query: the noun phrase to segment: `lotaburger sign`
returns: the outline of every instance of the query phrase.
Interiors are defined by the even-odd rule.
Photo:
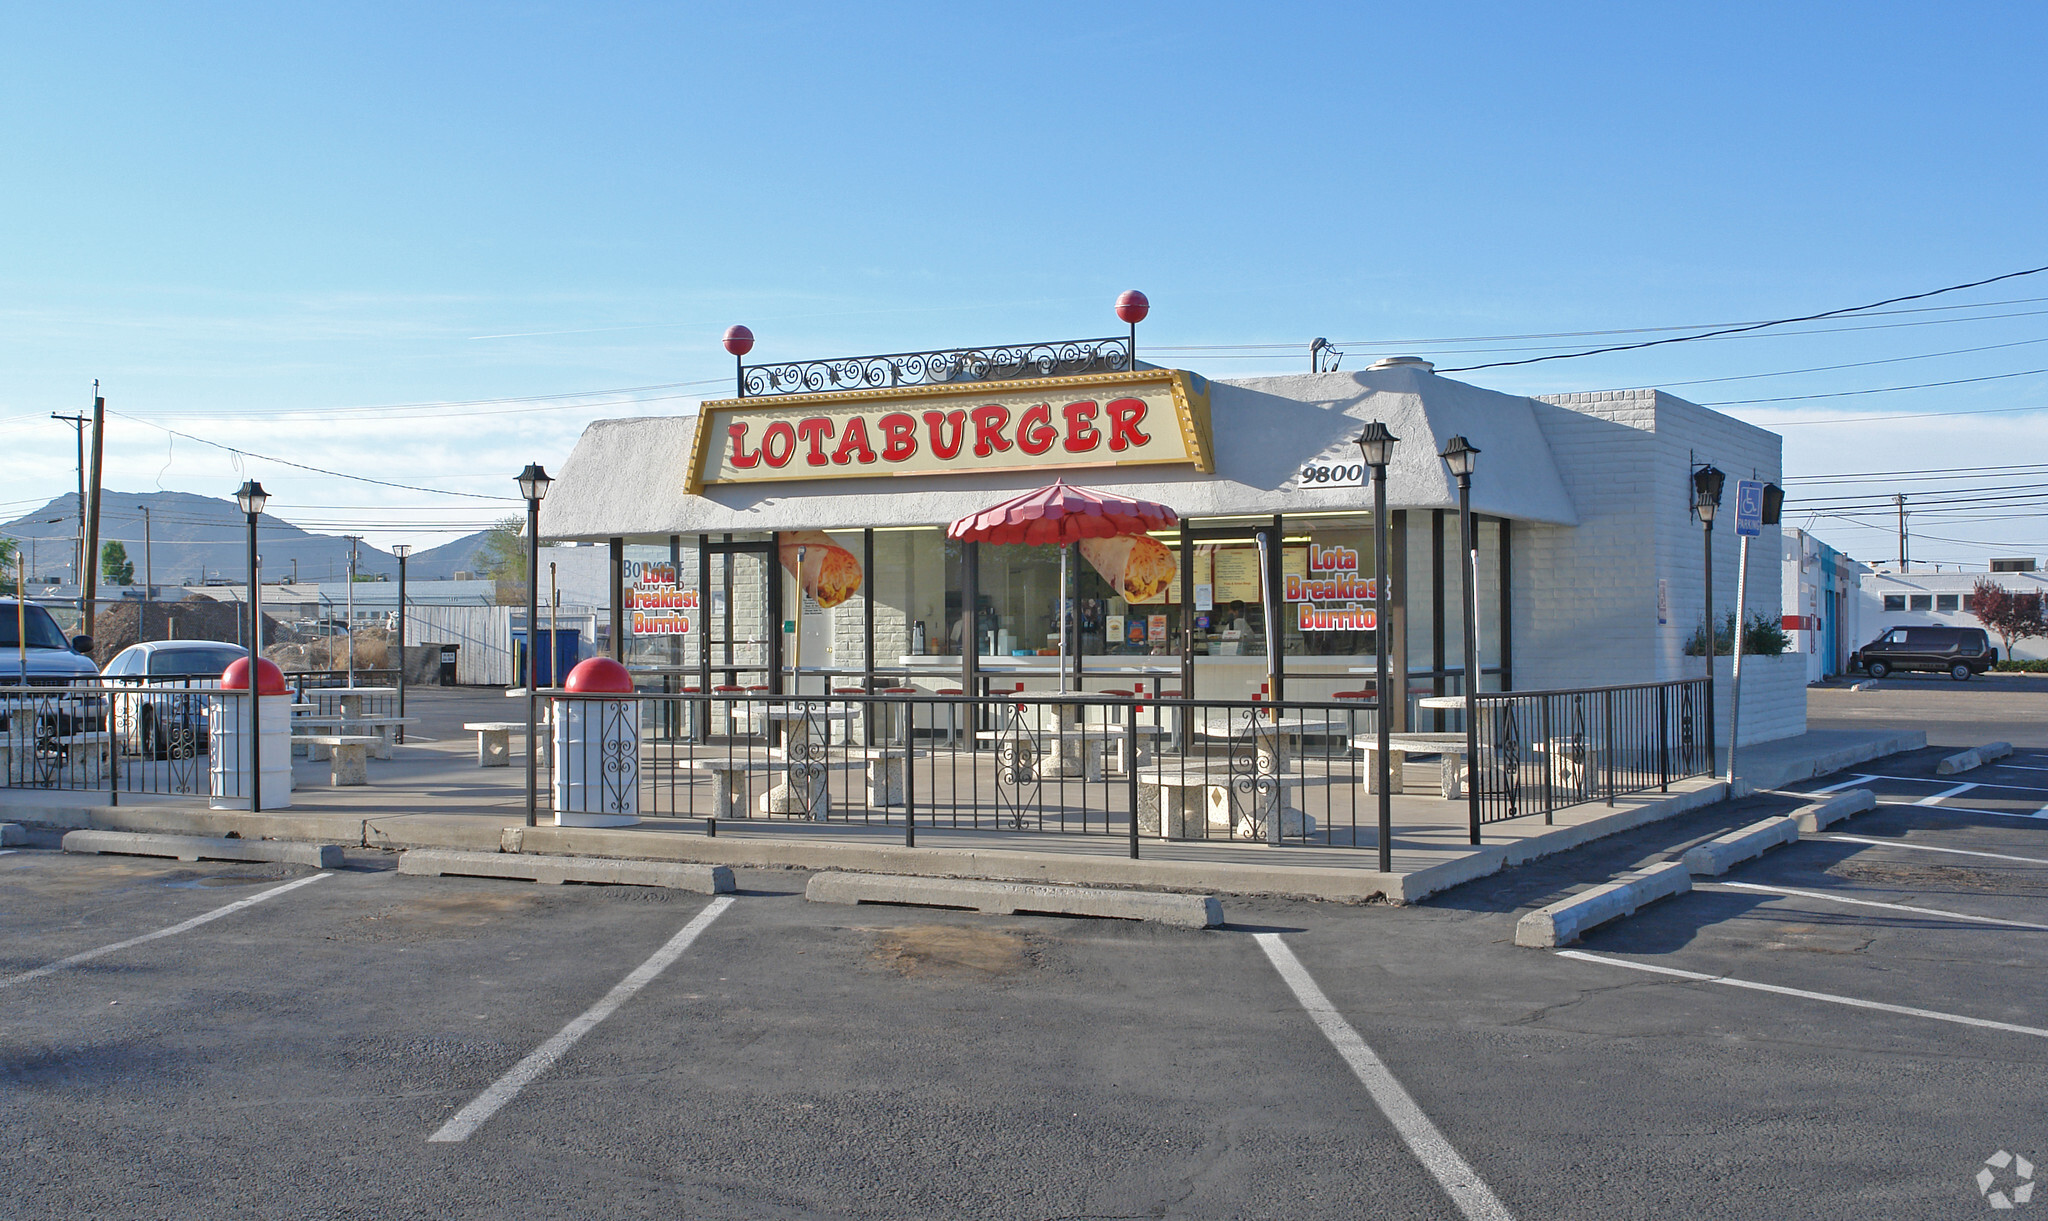
[[[1212,471],[1205,381],[1184,371],[1161,369],[1107,375],[791,396],[767,400],[725,400],[704,404],[692,465],[689,491],[719,483],[1161,463],[1189,463],[1205,473]]]

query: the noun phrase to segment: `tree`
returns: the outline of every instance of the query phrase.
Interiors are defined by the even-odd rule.
[[[1972,592],[1972,611],[1977,619],[2001,638],[2006,659],[2011,660],[2016,641],[2048,635],[2048,618],[2044,618],[2043,595],[2039,592],[2021,592],[2008,590],[1987,578],[1980,578]]]
[[[0,537],[0,590],[13,595],[21,593],[17,586],[18,569],[17,565],[18,545],[14,540]]]
[[[134,566],[128,557],[123,544],[119,541],[109,541],[103,545],[101,556],[102,577],[110,585],[128,586],[133,584]]]
[[[527,545],[524,516],[513,515],[502,519],[485,534],[474,555],[479,575],[496,582],[499,603],[509,605],[519,605],[525,603],[528,568]],[[543,541],[542,547],[555,545]]]

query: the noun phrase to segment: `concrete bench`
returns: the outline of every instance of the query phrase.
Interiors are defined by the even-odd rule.
[[[513,731],[524,731],[525,722],[488,721],[484,722],[463,723],[463,729],[478,733],[478,764],[479,768],[508,767],[510,763],[510,736]]]
[[[382,760],[391,759],[393,727],[418,724],[419,718],[389,716],[349,718],[330,715],[315,717],[295,717],[291,723],[294,729],[303,726],[314,726],[353,735],[373,730],[378,743],[372,748],[372,757]],[[294,740],[304,737],[312,749],[309,757],[316,761],[326,759],[325,748],[312,741],[317,735],[295,735]]]
[[[851,753],[865,759],[867,771],[867,800],[871,808],[902,806],[905,800],[906,771],[911,758],[926,758],[930,753],[926,751],[916,751],[914,756],[904,748],[873,747]]]
[[[331,757],[330,780],[334,787],[368,785],[367,754],[381,739],[375,735],[338,735],[308,735],[305,739],[309,744],[325,748]]]
[[[757,768],[766,769],[766,761],[741,757],[728,758],[703,758],[690,760],[687,766],[692,770],[710,773],[713,779],[713,804],[712,817],[719,819],[742,819],[750,816],[750,772]]]
[[[1253,839],[1263,835],[1263,810],[1278,810],[1283,835],[1298,836],[1314,832],[1315,819],[1289,803],[1290,791],[1306,783],[1308,778],[1297,773],[1254,775],[1207,768],[1161,768],[1139,771],[1139,832],[1167,839],[1204,839],[1214,829],[1234,838]],[[1251,789],[1252,781],[1272,784],[1272,793],[1263,795]]]
[[[99,779],[112,765],[113,736],[107,731],[88,731],[53,737],[50,741],[61,748],[64,761],[74,781],[89,781]]]
[[[1439,755],[1439,794],[1446,799],[1457,799],[1463,797],[1463,785],[1467,770],[1467,740],[1464,734],[1410,733],[1395,733],[1389,735],[1389,790],[1394,793],[1404,792],[1402,771],[1409,753],[1430,753]],[[1377,792],[1378,773],[1375,758],[1378,748],[1377,735],[1355,737],[1353,746],[1365,752],[1367,763],[1367,792]]]

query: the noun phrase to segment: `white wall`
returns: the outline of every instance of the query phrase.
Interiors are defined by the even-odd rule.
[[[1895,626],[1928,625],[1982,628],[1986,627],[1971,611],[1961,609],[1962,597],[1971,593],[1978,581],[1989,579],[2014,592],[2048,592],[2048,573],[1994,573],[1962,571],[1958,572],[1872,572],[1862,576],[1856,595],[1861,632],[1849,647],[1857,648]],[[2011,651],[2012,658],[2023,660],[2048,659],[2048,637],[2017,642]],[[1957,610],[1912,609],[1914,596],[1928,596],[1937,606],[1941,595],[1956,596]],[[1906,609],[1890,611],[1883,609],[1886,594],[1907,598]],[[1995,632],[1990,634],[2003,659],[2007,651]]]

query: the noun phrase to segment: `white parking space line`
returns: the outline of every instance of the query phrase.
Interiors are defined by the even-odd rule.
[[[1931,806],[1939,804],[1944,799],[1966,793],[1980,786],[1976,783],[1963,783],[1925,797],[1914,804],[1925,806]]]
[[[731,896],[715,898],[664,945],[598,1001],[508,1071],[426,1139],[430,1142],[462,1142],[534,1080],[546,1072],[583,1037],[687,951],[696,938],[734,902]]]
[[[1950,784],[1947,778],[1913,777],[1872,774],[1861,778],[1869,780],[1884,780],[1920,784]],[[1964,787],[1977,787],[2012,790],[2026,792],[2048,792],[2048,788],[2040,785],[2019,785],[1999,784],[1991,782],[1975,782]]]
[[[1802,795],[1813,796],[1826,795],[1855,785],[1874,777],[1866,774],[1856,774],[1845,780],[1820,788],[1809,791]]]
[[[2028,819],[2039,819],[2048,818],[2048,806],[2038,811],[1997,810],[1972,807],[1930,806],[1923,802],[1890,801],[1878,800],[1877,805],[1908,809],[1920,809],[1934,812],[1960,814],[1975,814]]]
[[[11,987],[125,949],[151,941],[175,935],[252,906],[332,875],[328,873],[320,873],[275,887],[163,929],[70,956],[20,974],[0,979],[0,988]]]
[[[2048,772],[2048,767],[2040,767],[2016,764],[1997,763],[1992,766],[2002,769],[2022,770]]]
[[[1851,898],[1832,893],[1741,882],[1695,882],[1695,889],[1716,888],[1730,888],[1812,899],[1855,906],[1876,908],[1963,921],[2048,932],[2048,925],[1973,915],[1938,909]]]
[[[2038,858],[1941,847],[1898,841],[1829,834],[1823,834],[1813,837],[1817,839],[1892,848],[1897,848],[2017,862],[2048,864],[2048,858]]]
[[[4,850],[0,850],[0,856],[16,854],[19,850],[13,849],[8,849]]]
[[[1672,977],[1694,982],[1711,983],[1745,989],[1941,1021],[1975,1027],[2048,1038],[2048,1029],[2039,1028],[1845,996],[1811,991],[1724,976],[1717,976],[1648,964],[1575,950],[1560,950],[1557,956]]]
[[[1262,933],[1253,936],[1293,994],[1342,1057],[1410,1149],[1469,1221],[1513,1221],[1510,1213],[1467,1161],[1458,1153],[1359,1034],[1337,1010],[1278,934]]]

